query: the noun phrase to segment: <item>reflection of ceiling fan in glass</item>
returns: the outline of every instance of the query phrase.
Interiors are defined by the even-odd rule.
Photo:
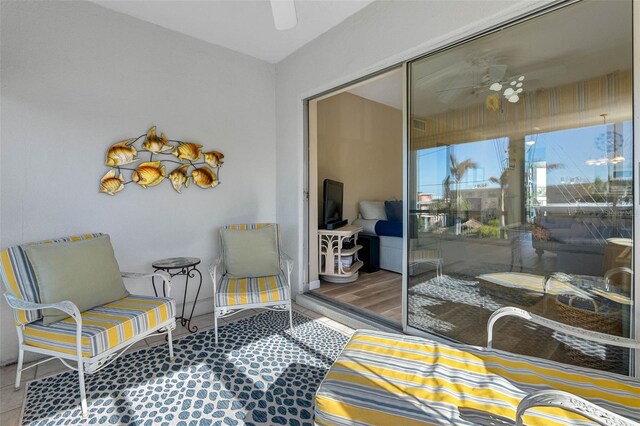
[[[505,78],[507,69],[507,65],[501,64],[488,64],[487,59],[473,61],[471,66],[476,69],[471,71],[472,74],[478,75],[477,69],[485,69],[487,70],[479,77],[474,77],[473,79],[480,82],[478,84],[455,87],[438,90],[439,95],[438,100],[443,103],[451,103],[460,91],[471,89],[471,94],[477,96],[484,92],[502,92],[503,98],[512,103],[518,102],[521,94],[524,90],[525,75],[517,75],[509,78]],[[498,93],[490,93],[486,96],[485,103],[487,109],[495,111],[499,110],[500,104]]]
[[[420,70],[413,86],[415,90],[428,93],[436,91],[436,100],[442,104],[459,107],[471,104],[483,99],[487,110],[498,111],[502,102],[518,103],[525,93],[538,90],[544,87],[541,82],[551,86],[558,76],[566,75],[566,67],[561,58],[544,58],[520,55],[516,52],[511,53],[503,52],[505,54],[477,56],[473,54],[461,59],[456,60],[438,69],[437,66],[430,69],[425,68]]]

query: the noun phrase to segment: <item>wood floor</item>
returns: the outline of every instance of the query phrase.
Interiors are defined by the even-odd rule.
[[[381,270],[371,273],[361,272],[358,280],[352,283],[335,284],[321,280],[320,288],[311,292],[324,295],[337,301],[347,303],[359,308],[370,311],[394,322],[401,323],[402,306],[402,274]]]
[[[470,286],[447,288],[435,283],[427,292],[414,289],[414,285],[431,278],[427,272],[423,277],[411,276],[409,282],[409,324],[417,328],[443,335],[468,344],[482,346],[486,345],[486,325],[491,312],[502,306],[515,306],[563,322],[554,305],[555,298],[541,295],[534,297],[508,291],[504,288],[481,280]],[[602,348],[598,349],[575,340],[566,340],[549,329],[514,318],[499,321],[494,330],[497,348],[516,353],[625,374],[628,363],[628,350],[619,351]],[[399,324],[402,317],[402,280],[400,274],[381,270],[374,273],[361,273],[359,279],[352,283],[338,284],[321,281],[320,288],[311,292],[369,311]]]

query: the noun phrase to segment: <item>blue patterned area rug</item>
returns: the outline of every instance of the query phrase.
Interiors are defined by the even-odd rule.
[[[220,344],[215,347],[212,329],[184,337],[174,342],[176,360],[169,362],[167,344],[128,353],[100,372],[87,376],[86,382],[89,408],[89,419],[83,419],[80,412],[77,373],[71,371],[31,382],[27,387],[22,424],[33,425],[101,424],[134,425],[313,425],[314,394],[325,374],[348,340],[344,335],[310,318],[294,313],[295,333],[291,334],[288,328],[288,313],[267,311],[254,316],[219,327]]]

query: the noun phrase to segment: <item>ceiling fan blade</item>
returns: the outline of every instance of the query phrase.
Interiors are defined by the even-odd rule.
[[[437,101],[441,103],[446,105],[451,104],[454,100],[459,99],[462,95],[461,93],[455,90],[451,90],[447,91],[440,91],[437,97]]]
[[[437,71],[429,73],[417,78],[415,82],[414,87],[419,90],[423,90],[433,84],[440,81],[445,78],[454,81],[464,77],[469,69],[469,65],[456,63],[445,67]]]
[[[494,64],[489,67],[488,73],[491,82],[500,82],[506,73],[507,67],[506,65],[496,64]]]
[[[524,74],[526,78],[522,83],[529,83],[534,80],[542,80],[559,74],[566,73],[566,66],[562,64],[550,67],[539,67],[526,70]],[[517,76],[512,76],[511,80],[517,79]]]
[[[479,93],[466,91],[462,92],[451,91],[449,92],[445,92],[438,94],[437,101],[446,105],[453,106],[457,108],[461,106],[471,106],[484,101],[484,96]]]
[[[435,92],[440,93],[452,91],[456,91],[466,89],[479,89],[480,87],[476,85],[466,85],[464,86],[452,87],[438,90]]]
[[[297,15],[294,0],[270,0],[271,7],[274,20],[275,28],[278,30],[285,30],[293,28],[297,25]]]

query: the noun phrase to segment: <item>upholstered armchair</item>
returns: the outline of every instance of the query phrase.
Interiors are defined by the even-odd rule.
[[[173,299],[167,298],[131,295],[125,289],[122,279],[141,279],[155,276],[163,280],[169,294],[170,276],[161,271],[150,274],[119,272],[108,235],[98,234],[81,235],[20,245],[5,249],[0,254],[0,271],[6,290],[4,297],[13,311],[18,338],[19,348],[15,387],[19,388],[22,371],[49,360],[58,359],[67,367],[78,372],[82,414],[86,417],[88,412],[84,378],[84,373],[94,373],[108,365],[135,343],[155,333],[167,334],[169,358],[174,358],[171,332],[175,327],[175,305]],[[50,356],[42,361],[23,368],[24,351]],[[118,295],[112,297],[104,285],[104,268],[111,268],[111,278]],[[82,299],[81,294],[103,298],[104,303],[93,305],[91,300]],[[56,283],[63,291],[56,295]],[[73,280],[80,288],[73,288]]]
[[[270,223],[259,223],[257,224],[243,224],[227,225],[220,230],[221,254],[208,268],[213,282],[215,343],[218,344],[218,319],[252,308],[262,308],[289,311],[290,330],[293,330],[291,306],[290,280],[294,262],[281,251],[279,225]]]

